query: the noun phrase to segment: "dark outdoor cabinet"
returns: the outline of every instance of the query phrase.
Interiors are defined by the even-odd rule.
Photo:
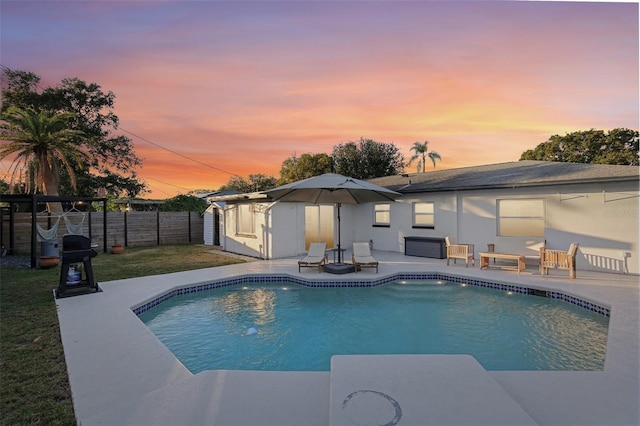
[[[446,258],[446,243],[444,238],[430,237],[405,237],[405,255],[442,259]]]

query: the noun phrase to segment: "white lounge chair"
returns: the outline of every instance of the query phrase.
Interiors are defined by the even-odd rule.
[[[302,267],[317,267],[319,272],[322,272],[323,266],[327,261],[326,248],[326,243],[311,243],[306,257],[298,261],[299,269],[299,273]]]
[[[364,267],[368,267],[375,268],[377,274],[378,272],[378,262],[371,254],[369,244],[368,242],[362,242],[360,243],[353,243],[352,262],[355,267],[355,272],[359,271]]]

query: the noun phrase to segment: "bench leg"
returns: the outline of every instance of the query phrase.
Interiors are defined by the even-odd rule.
[[[488,268],[489,264],[489,259],[490,258],[481,256],[480,261],[481,261],[480,268],[483,269]]]

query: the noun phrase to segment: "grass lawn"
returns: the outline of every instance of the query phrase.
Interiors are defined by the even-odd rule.
[[[55,303],[52,291],[59,281],[60,266],[50,269],[20,269],[3,265],[0,271],[0,425],[76,425]],[[204,245],[176,245],[128,248],[120,255],[100,254],[92,260],[95,280],[99,283],[105,281],[203,268],[243,262]]]

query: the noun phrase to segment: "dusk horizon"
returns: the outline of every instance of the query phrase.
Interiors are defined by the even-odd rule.
[[[119,133],[131,139],[136,153],[144,161],[137,173],[150,189],[142,198],[164,199],[198,189],[217,189],[234,175],[265,174],[278,178],[282,162],[292,155],[331,153],[334,146],[363,138],[396,145],[408,160],[412,143],[429,141],[429,148],[442,156],[435,167],[429,162],[426,171],[517,161],[521,154],[554,136],[579,131],[639,128],[638,3],[492,1],[416,2],[312,2],[274,1],[262,2],[32,1],[1,1],[1,66],[40,75],[42,87],[56,86],[65,78],[78,78],[115,94],[115,114],[121,119]],[[1,161],[0,176],[7,173],[10,161]],[[414,164],[406,172],[416,172]]]

